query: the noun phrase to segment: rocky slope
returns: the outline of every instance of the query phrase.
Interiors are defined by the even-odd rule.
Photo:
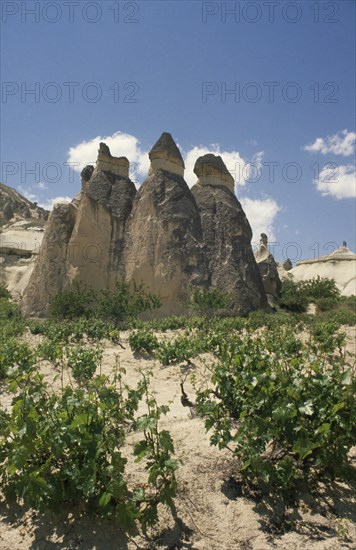
[[[48,218],[49,212],[33,203],[11,188],[0,182],[0,284],[7,286],[14,296],[20,296],[27,284],[39,252],[44,232],[44,227]]]

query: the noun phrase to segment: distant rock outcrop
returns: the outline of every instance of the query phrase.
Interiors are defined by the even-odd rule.
[[[38,220],[38,225],[41,226],[48,218],[49,212],[23,196],[14,189],[0,182],[0,225],[5,230],[9,228],[9,221],[12,224],[21,222],[30,218],[33,221]]]
[[[212,288],[231,294],[233,298],[233,306],[235,314],[245,314],[252,310],[264,307],[267,302],[261,279],[251,246],[252,230],[240,203],[233,192],[234,182],[220,156],[209,154],[197,159],[194,170],[198,180],[191,190],[198,206],[202,227],[205,249],[205,253],[208,263],[209,283]]]
[[[157,314],[164,315],[182,313],[186,311],[192,288],[217,289],[232,296],[234,313],[243,314],[268,304],[251,245],[252,232],[244,212],[234,193],[234,181],[220,157],[206,155],[198,159],[194,168],[199,180],[191,191],[184,179],[184,162],[177,146],[169,133],[163,133],[149,153],[151,164],[148,177],[138,190],[129,178],[129,161],[124,157],[113,157],[106,144],[100,143],[96,167],[86,166],[82,172],[82,190],[69,204],[57,206],[51,214],[37,264],[23,297],[23,308],[26,315],[48,316],[50,302],[54,295],[76,281],[82,281],[94,287],[112,289],[119,278],[131,283],[143,283],[146,289],[158,295],[163,303]],[[56,258],[48,252],[56,242],[60,249]]]
[[[33,203],[24,197],[14,189],[0,183],[0,284],[5,285],[14,297],[19,297],[27,285],[39,251],[43,236],[44,228],[49,212]]]
[[[356,295],[356,256],[345,244],[328,255],[306,260],[298,261],[296,265],[290,272],[296,281],[303,281],[317,277],[333,279],[342,296]]]
[[[279,277],[277,264],[273,256],[268,249],[268,238],[266,234],[262,232],[260,242],[260,246],[255,255],[256,260],[266,294],[271,306],[275,306],[279,296],[281,288],[281,282]]]
[[[2,210],[2,213],[3,219],[7,221],[13,218],[14,214],[14,212],[12,206],[10,202],[6,202]]]
[[[290,259],[288,258],[284,261],[283,265],[283,269],[286,271],[290,271],[293,267],[293,265]]]

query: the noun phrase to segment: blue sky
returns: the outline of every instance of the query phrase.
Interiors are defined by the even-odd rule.
[[[209,151],[221,153],[236,182],[236,192],[244,207],[254,230],[254,242],[258,242],[261,230],[269,234],[273,252],[279,261],[288,256],[293,260],[327,254],[344,240],[355,251],[355,2],[351,0],[332,2],[273,2],[129,1],[3,2],[1,6],[1,181],[16,188],[41,204],[50,204],[55,197],[73,197],[80,189],[80,169],[88,162],[95,162],[99,139],[106,137],[114,155],[126,155],[132,163],[132,174],[139,186],[148,170],[147,153],[163,131],[170,131],[181,148],[186,162],[186,180],[190,186],[196,181],[192,169],[197,156]]]

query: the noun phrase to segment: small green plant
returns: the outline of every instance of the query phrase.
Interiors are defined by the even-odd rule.
[[[201,347],[197,339],[191,336],[184,335],[180,335],[172,341],[161,341],[156,351],[155,356],[161,363],[164,366],[177,362],[185,362],[196,356],[201,351]]]
[[[19,370],[20,372],[29,370],[36,362],[36,355],[30,347],[25,343],[19,342],[14,337],[1,342],[0,340],[0,380],[5,378],[12,369]]]
[[[148,490],[142,487],[135,492],[135,497],[139,502],[141,506],[141,522],[145,530],[148,525],[154,524],[158,519],[158,512],[157,508],[159,503],[173,507],[173,499],[176,495],[177,485],[175,474],[177,467],[177,461],[172,458],[174,451],[173,442],[170,433],[166,430],[159,430],[159,420],[162,414],[165,415],[169,412],[169,407],[165,405],[158,406],[155,396],[149,392],[149,386],[147,377],[143,377],[143,384],[147,409],[147,413],[140,417],[134,426],[136,430],[143,431],[144,437],[140,442],[135,445],[134,452],[136,459],[136,463],[146,459],[146,469],[149,473],[148,477],[149,485]]]
[[[94,349],[89,349],[82,347],[67,348],[67,356],[68,366],[71,370],[74,378],[79,384],[87,383],[94,375],[102,359],[102,350],[98,348]]]
[[[320,350],[322,353],[331,354],[337,349],[341,355],[342,349],[345,343],[346,334],[339,331],[340,326],[337,322],[333,321],[327,321],[325,322],[318,322],[313,326],[311,328],[311,333],[314,352]]]
[[[151,354],[158,348],[159,344],[157,337],[151,332],[147,330],[141,330],[130,334],[129,339],[129,343],[131,348],[134,353],[140,353],[145,352]]]
[[[335,528],[339,540],[344,541],[344,542],[348,540],[350,535],[349,530],[349,524],[346,518],[341,518],[337,520]]]

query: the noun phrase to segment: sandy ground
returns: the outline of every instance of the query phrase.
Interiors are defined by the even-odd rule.
[[[152,549],[156,548],[198,550],[267,550],[271,549],[306,550],[332,550],[356,548],[356,500],[355,485],[335,482],[327,486],[319,485],[318,496],[302,489],[298,502],[284,503],[277,497],[268,497],[258,487],[246,494],[238,480],[238,466],[230,452],[211,447],[201,419],[192,416],[189,410],[181,405],[179,381],[184,373],[179,365],[162,367],[158,361],[134,356],[127,341],[128,334],[123,332],[121,340],[125,349],[106,341],[102,366],[103,373],[110,373],[116,360],[127,370],[125,381],[130,385],[136,385],[143,372],[152,371],[151,385],[159,403],[170,403],[170,413],[162,419],[160,427],[169,430],[173,438],[177,459],[181,462],[177,471],[178,490],[173,517],[170,511],[161,506],[159,523],[149,534],[149,538],[140,536],[128,538],[111,522],[97,519],[78,510],[63,510],[59,517],[49,513],[42,515],[19,506],[9,507],[0,502],[0,550],[65,550],[69,549],[96,550]],[[194,362],[192,369],[200,380],[206,375],[206,366],[212,358],[204,357]],[[48,379],[56,388],[60,381],[53,382],[55,371],[45,362],[42,367]],[[347,330],[350,347],[355,346],[355,327]],[[188,377],[184,387],[190,397],[194,399],[194,391]],[[11,404],[11,396],[2,393],[0,399],[4,406]],[[39,343],[41,336],[31,337],[33,344]],[[137,435],[133,434],[127,440],[129,447]],[[356,452],[352,454],[356,464]]]

